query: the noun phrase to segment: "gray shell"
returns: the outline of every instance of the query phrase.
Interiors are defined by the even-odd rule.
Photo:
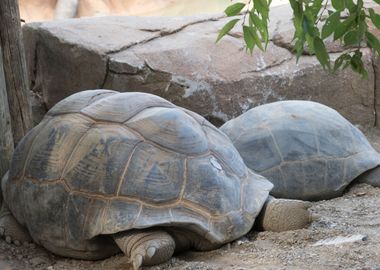
[[[108,90],[91,90],[75,94],[61,101],[51,109],[41,123],[27,134],[16,149],[11,166],[9,179],[5,186],[5,198],[17,220],[26,226],[34,240],[49,249],[64,255],[64,249],[77,250],[80,258],[80,252],[99,252],[105,256],[109,255],[104,252],[105,247],[113,245],[103,236],[131,229],[139,229],[157,226],[173,226],[185,228],[198,234],[213,243],[226,243],[248,232],[267,197],[272,184],[249,170],[228,138],[221,132],[200,116],[177,106],[157,96],[143,93],[120,93]],[[115,251],[110,247],[110,253]]]
[[[232,140],[248,167],[267,178],[274,184],[272,194],[279,197],[310,200],[326,199],[340,195],[348,184],[362,173],[379,165],[380,161],[380,155],[375,151],[361,132],[354,126],[333,109],[318,103],[307,101],[282,101],[256,107],[223,125],[221,129]]]

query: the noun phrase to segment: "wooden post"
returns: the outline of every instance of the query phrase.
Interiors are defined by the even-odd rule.
[[[29,101],[29,89],[25,57],[24,48],[22,39],[21,24],[18,4],[18,0],[0,0],[0,44],[2,48],[3,61],[4,71],[11,122],[14,143],[17,144],[26,133],[32,126],[31,107]]]

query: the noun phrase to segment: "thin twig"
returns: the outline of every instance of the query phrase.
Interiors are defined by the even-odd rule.
[[[324,7],[320,14],[319,18],[316,20],[315,25],[317,25],[321,20],[323,15],[327,8],[328,2],[330,1],[326,0]]]
[[[252,0],[249,0],[247,4],[247,9],[244,15],[242,25],[243,27],[245,24],[245,22],[247,14],[250,12],[250,4]]]

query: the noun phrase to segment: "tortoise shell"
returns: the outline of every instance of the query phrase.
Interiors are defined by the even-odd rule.
[[[256,107],[248,111],[240,116],[225,123],[220,129],[229,136],[248,167],[265,177],[273,183],[274,187],[271,193],[278,197],[308,200],[327,199],[341,195],[346,186],[362,173],[379,165],[380,161],[380,156],[372,147],[361,131],[354,126],[336,111],[324,105],[309,101],[280,101]]]
[[[65,255],[64,249],[77,250],[79,258],[81,252],[94,253],[98,259],[97,251],[106,257],[105,246],[109,245],[109,253],[115,252],[112,244],[105,235],[133,229],[141,229],[156,226],[168,226],[184,228],[196,233],[213,243],[223,244],[239,237],[250,230],[272,186],[267,180],[249,170],[227,136],[197,114],[176,106],[164,99],[150,94],[134,92],[124,93],[107,90],[90,90],[75,94],[59,102],[48,112],[43,121],[26,135],[16,149],[12,160],[9,179],[5,185],[5,198],[17,220],[26,226],[34,240],[54,252]]]

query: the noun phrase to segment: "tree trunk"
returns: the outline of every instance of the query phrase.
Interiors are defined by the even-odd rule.
[[[12,134],[8,103],[3,68],[3,63],[1,53],[1,46],[0,49],[0,181],[8,169],[14,147]]]
[[[0,38],[2,50],[5,78],[12,130],[14,143],[17,144],[26,133],[32,126],[31,107],[29,101],[29,89],[26,66],[24,49],[22,41],[21,24],[18,4],[18,0],[0,0]]]

